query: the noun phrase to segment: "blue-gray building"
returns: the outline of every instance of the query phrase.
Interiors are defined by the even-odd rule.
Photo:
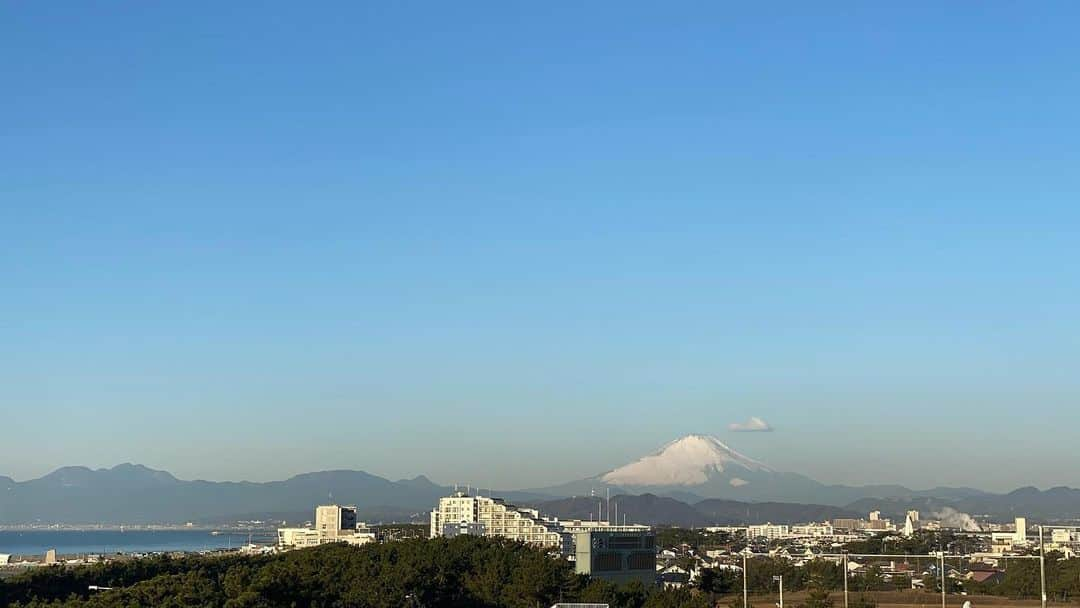
[[[575,572],[617,583],[624,583],[636,580],[648,586],[654,585],[656,577],[656,537],[654,532],[648,529],[632,530],[601,530],[578,531],[575,535]]]

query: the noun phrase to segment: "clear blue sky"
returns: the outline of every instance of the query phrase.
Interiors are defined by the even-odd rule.
[[[189,478],[263,480],[324,468],[358,468],[394,478],[424,473],[439,481],[518,487],[565,481],[607,470],[687,432],[712,433],[763,462],[835,483],[969,484],[990,489],[1080,483],[1074,447],[1080,444],[1080,254],[1079,37],[1076,3],[616,3],[19,2],[0,7],[0,473],[26,479],[66,464],[144,463]],[[761,416],[776,432],[733,434],[727,424]]]

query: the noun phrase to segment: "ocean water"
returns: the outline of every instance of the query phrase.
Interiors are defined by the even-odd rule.
[[[65,530],[35,530],[21,531],[5,530],[0,532],[0,554],[10,554],[14,556],[42,556],[50,549],[55,549],[59,555],[73,555],[186,551],[191,552],[240,547],[248,542],[249,534],[223,532],[218,535],[212,535],[209,530],[94,530],[85,531]],[[272,544],[275,540],[272,530],[253,533],[252,541],[258,544]]]

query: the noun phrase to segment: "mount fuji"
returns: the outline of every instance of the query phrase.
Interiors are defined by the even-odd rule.
[[[713,436],[689,435],[665,445],[655,453],[601,475],[599,479],[609,484],[624,486],[699,486],[723,477],[732,488],[748,485],[750,481],[738,476],[753,477],[760,474],[775,474],[771,467],[738,453]]]
[[[627,464],[593,477],[557,486],[530,490],[542,494],[568,496],[582,496],[605,491],[633,494],[651,493],[687,501],[715,498],[756,502],[765,501],[812,503],[840,506],[865,498],[878,497],[911,497],[927,494],[897,485],[849,486],[824,484],[798,473],[778,471],[763,463],[740,453],[713,436],[693,434],[669,442],[654,453]],[[934,495],[948,494],[948,489],[937,488]]]

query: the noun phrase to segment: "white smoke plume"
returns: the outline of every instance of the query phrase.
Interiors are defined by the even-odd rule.
[[[935,518],[939,519],[943,528],[958,528],[964,531],[980,531],[980,527],[974,518],[968,514],[949,507],[944,508],[932,514]]]

